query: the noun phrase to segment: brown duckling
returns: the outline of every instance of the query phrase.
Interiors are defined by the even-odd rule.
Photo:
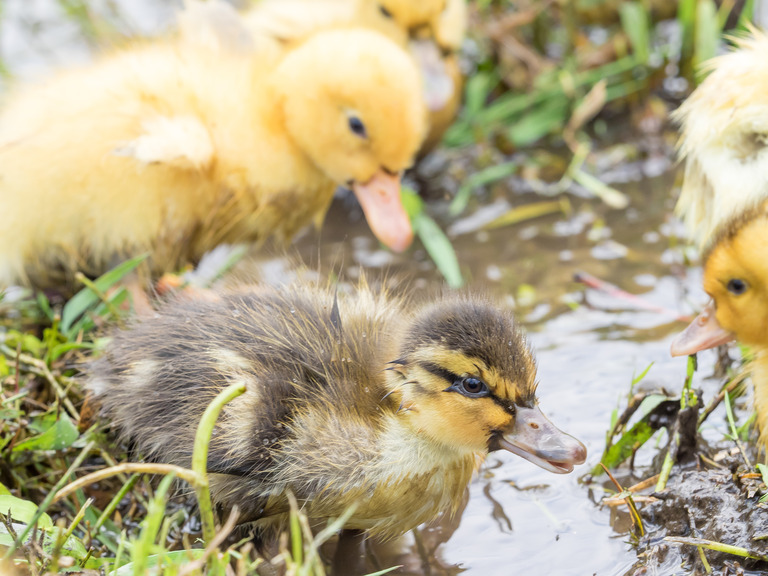
[[[87,387],[95,393],[120,436],[150,460],[189,467],[196,427],[208,403],[227,385],[242,380],[247,391],[224,407],[212,439],[208,463],[213,498],[224,510],[237,504],[242,520],[269,534],[286,523],[288,509],[287,492],[292,492],[315,524],[337,516],[354,503],[358,506],[345,527],[383,538],[395,537],[458,506],[478,462],[492,450],[506,449],[554,473],[567,473],[586,460],[585,445],[550,424],[537,405],[535,359],[511,313],[475,296],[448,296],[412,312],[401,299],[362,286],[353,293],[335,296],[327,289],[307,286],[292,288],[258,287],[224,294],[214,301],[179,300],[129,329],[116,333],[104,356],[91,366]]]
[[[182,40],[148,44],[121,51],[83,69],[65,72],[43,85],[26,86],[11,96],[0,119],[0,202],[5,220],[0,230],[0,286],[25,282],[40,287],[72,285],[75,271],[98,275],[122,259],[147,252],[154,277],[198,261],[203,254],[222,243],[286,241],[311,222],[322,218],[338,185],[353,188],[375,234],[393,250],[405,250],[412,238],[410,223],[400,201],[400,173],[410,166],[423,137],[425,122],[419,74],[411,58],[388,38],[368,29],[351,29],[319,31],[289,51],[250,50],[247,40],[220,42],[215,50]]]

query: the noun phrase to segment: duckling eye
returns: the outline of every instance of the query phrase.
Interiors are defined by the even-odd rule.
[[[348,124],[351,131],[358,136],[362,138],[367,138],[367,132],[364,124],[358,117],[354,116],[350,116],[348,120]]]
[[[380,4],[379,6],[379,10],[382,15],[387,18],[393,18],[392,14],[385,6]]]
[[[736,295],[740,295],[746,292],[748,286],[746,282],[740,279],[735,278],[730,280],[727,284],[727,290]]]
[[[448,390],[456,391],[470,398],[478,398],[490,395],[490,392],[487,385],[480,379],[472,377],[465,377],[457,380],[454,383]]]

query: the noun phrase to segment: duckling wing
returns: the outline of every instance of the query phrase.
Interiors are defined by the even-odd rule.
[[[215,155],[214,145],[208,130],[200,120],[191,116],[157,116],[142,123],[144,133],[137,138],[121,145],[114,149],[114,154],[132,157],[145,164],[163,163],[180,169],[204,169],[210,165]]]

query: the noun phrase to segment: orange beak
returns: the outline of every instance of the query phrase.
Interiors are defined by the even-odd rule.
[[[710,302],[704,309],[691,323],[688,327],[675,338],[671,345],[670,352],[673,357],[693,354],[699,351],[715,347],[734,340],[734,335],[724,330],[716,320],[714,305]]]
[[[394,252],[401,252],[409,247],[413,239],[413,233],[409,219],[400,198],[400,177],[380,170],[365,184],[354,183],[353,190],[364,212],[369,225],[376,237]]]

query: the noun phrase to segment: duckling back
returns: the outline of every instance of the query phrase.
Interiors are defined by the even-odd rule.
[[[675,113],[675,118],[681,124],[680,155],[686,162],[684,180],[676,211],[683,219],[690,236],[702,247],[707,246],[714,234],[721,225],[740,213],[753,208],[768,197],[768,77],[768,35],[753,29],[749,36],[736,40],[736,49],[730,53],[713,59],[705,67],[711,73]]]

